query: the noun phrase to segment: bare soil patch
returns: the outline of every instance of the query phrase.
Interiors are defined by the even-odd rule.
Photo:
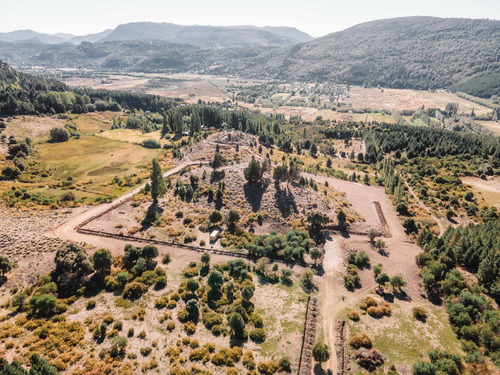
[[[16,137],[29,137],[33,139],[41,137],[47,137],[49,134],[51,129],[58,126],[63,127],[67,120],[57,118],[56,116],[45,116],[41,117],[35,116],[17,116],[6,122],[7,128],[3,134],[10,136],[12,135]]]

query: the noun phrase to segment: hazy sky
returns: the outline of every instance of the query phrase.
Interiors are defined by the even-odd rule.
[[[302,0],[175,0],[45,0],[0,0],[0,32],[22,29],[30,29],[46,33],[65,32],[79,35],[98,32],[115,27],[119,24],[135,21],[169,22],[188,25],[241,25],[250,24],[259,26],[272,25],[294,26],[316,37],[344,29],[359,23],[375,19],[405,16],[424,15],[444,17],[459,17],[500,19],[500,0]]]

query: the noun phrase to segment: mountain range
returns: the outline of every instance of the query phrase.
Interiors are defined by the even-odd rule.
[[[39,42],[49,44],[57,44],[66,43],[79,44],[84,41],[93,43],[115,41],[150,40],[158,40],[184,44],[191,44],[198,47],[209,48],[243,47],[254,46],[285,46],[312,40],[311,36],[295,28],[289,27],[276,27],[268,26],[264,27],[250,26],[187,26],[170,23],[135,22],[120,25],[113,29],[109,29],[99,33],[80,36],[63,33],[58,33],[53,35],[41,33],[30,30],[19,30],[0,34],[0,42]]]
[[[136,23],[119,26],[93,43],[84,41],[77,45],[69,43],[48,44],[32,39],[14,42],[0,42],[0,58],[15,66],[43,66],[53,68],[86,68],[90,69],[153,72],[190,72],[260,78],[315,82],[330,81],[357,85],[428,90],[444,88],[482,97],[500,96],[500,21],[452,18],[420,17],[402,17],[368,22],[312,40],[297,42],[291,41],[308,37],[297,30],[289,28],[258,28],[250,26],[233,27],[181,26],[172,24]]]

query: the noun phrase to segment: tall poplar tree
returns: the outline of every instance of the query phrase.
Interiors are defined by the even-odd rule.
[[[157,203],[159,197],[162,197],[166,191],[166,187],[161,168],[155,157],[152,162],[151,181],[151,195],[155,203]]]

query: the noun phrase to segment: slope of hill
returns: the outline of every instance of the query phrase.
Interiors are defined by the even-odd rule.
[[[500,21],[460,19],[447,19],[428,17],[408,17],[368,22],[312,41],[260,55],[239,68],[249,74],[260,75],[264,72],[270,76],[291,79],[314,80],[335,80],[353,84],[405,88],[427,89],[457,85],[485,76],[494,78],[498,82],[497,74],[500,70]],[[488,94],[499,94],[498,87]]]
[[[205,26],[185,26],[168,23],[137,22],[120,25],[100,41],[155,40],[168,41],[174,43],[183,43],[205,48],[211,48],[261,46],[283,46],[292,45],[307,39],[307,34],[292,30],[277,28],[268,28],[267,30],[253,26],[229,27]],[[291,35],[295,35],[299,38],[297,40]]]
[[[248,28],[267,31],[272,33],[278,35],[291,39],[301,43],[310,41],[315,39],[306,33],[301,31],[296,28],[292,27],[278,26],[268,26],[260,27],[249,25],[244,26],[231,26],[231,28]]]
[[[52,35],[41,33],[36,32],[31,30],[19,30],[15,31],[3,33],[0,33],[0,41],[5,42],[12,42],[32,40],[38,40],[41,42],[51,44],[62,43],[66,41],[66,39],[60,36],[56,35]]]
[[[78,44],[82,42],[135,41],[154,40],[167,41],[172,43],[189,44],[204,48],[248,47],[259,46],[286,46],[313,40],[311,36],[295,28],[289,27],[275,27],[267,26],[262,28],[255,26],[186,26],[169,23],[139,22],[133,22],[120,25],[113,29],[108,29],[99,33],[77,36],[65,33],[59,33],[52,35],[40,33],[30,30],[21,30],[5,33],[0,33],[0,42],[21,42],[37,40],[49,44],[57,44],[67,42]]]
[[[94,43],[104,38],[110,34],[113,30],[112,29],[108,29],[104,31],[99,33],[85,35],[83,36],[72,36],[74,37],[68,39],[68,41],[74,44],[79,44],[82,42],[89,42]]]

